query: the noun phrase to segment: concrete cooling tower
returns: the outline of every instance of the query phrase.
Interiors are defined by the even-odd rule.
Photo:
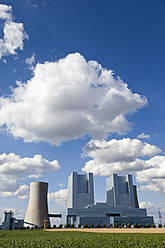
[[[36,224],[39,228],[42,224],[43,225],[46,227],[50,224],[48,211],[47,198],[48,187],[48,183],[42,182],[32,182],[30,185],[30,194],[28,206],[26,214],[24,221],[24,225],[25,227],[29,226],[30,227],[34,227]]]

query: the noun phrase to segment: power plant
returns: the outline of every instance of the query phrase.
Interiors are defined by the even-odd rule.
[[[103,224],[115,226],[115,224],[121,225],[124,222],[126,226],[129,222],[132,226],[135,223],[144,226],[147,224],[152,225],[154,221],[152,216],[147,216],[147,212],[146,209],[140,209],[139,206],[136,188],[132,180],[132,175],[120,176],[116,174],[111,175],[110,177],[106,179],[106,202],[98,202],[94,203],[93,173],[79,174],[76,172],[72,172],[68,179],[68,187],[67,206],[63,213],[49,214],[48,209],[47,197],[48,189],[48,183],[44,182],[32,182],[30,185],[30,193],[28,206],[25,219],[20,221],[13,218],[13,214],[11,211],[5,212],[5,217],[1,229],[6,230],[17,228],[20,225],[25,227],[29,227],[31,228],[35,226],[47,228],[50,224],[49,217],[61,218],[61,223],[68,226],[73,224],[76,228],[79,225],[83,226],[86,223],[89,227],[91,224],[103,226]]]
[[[48,183],[44,182],[32,182],[30,185],[30,194],[28,206],[24,222],[24,226],[34,227],[35,225],[40,227],[42,225],[46,227],[50,224],[48,210],[47,198],[48,188]]]
[[[136,188],[132,181],[132,175],[120,176],[116,174],[111,175],[110,177],[106,179],[107,194],[106,198],[106,202],[102,203],[94,203],[93,175],[93,173],[83,174],[77,174],[77,172],[72,172],[68,180],[68,193],[67,206],[66,210],[62,214],[62,224],[66,226],[66,224],[75,226],[87,224],[89,227],[91,224],[95,225],[100,224],[101,227],[104,224],[108,225],[111,224],[114,226],[116,224],[120,225],[123,223],[128,224],[129,222],[132,226],[134,223],[143,225],[144,227],[147,223],[151,226],[154,222],[152,216],[147,216],[147,212],[146,209],[140,209],[139,207],[137,195]]]

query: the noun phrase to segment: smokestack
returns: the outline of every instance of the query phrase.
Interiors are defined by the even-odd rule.
[[[49,217],[48,212],[47,197],[48,187],[48,183],[42,182],[32,182],[30,185],[30,194],[28,206],[24,222],[24,226],[26,227],[28,226],[32,227],[36,225],[40,227],[42,225],[44,225],[44,223],[48,223],[45,225],[50,225]]]

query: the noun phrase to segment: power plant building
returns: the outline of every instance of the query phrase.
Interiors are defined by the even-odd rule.
[[[139,207],[136,188],[132,181],[132,175],[120,176],[116,174],[111,175],[106,181],[107,194],[105,203],[94,203],[93,173],[83,174],[77,174],[76,172],[72,172],[68,179],[68,191],[67,206],[66,210],[62,215],[62,224],[74,224],[75,226],[87,224],[89,226],[92,224],[96,225],[97,223],[101,225],[105,224],[108,225],[110,224],[115,225],[116,223],[120,225],[121,223],[140,224],[144,227],[147,223],[151,225],[154,223],[152,216],[147,216],[146,209],[140,209]]]

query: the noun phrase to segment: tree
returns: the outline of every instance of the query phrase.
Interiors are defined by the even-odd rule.
[[[146,227],[146,228],[150,228],[150,226],[147,222]]]

